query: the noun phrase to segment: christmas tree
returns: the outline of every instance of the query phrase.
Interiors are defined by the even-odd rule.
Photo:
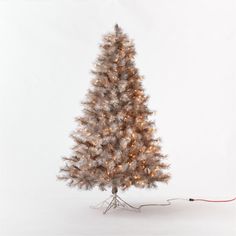
[[[86,99],[82,103],[84,107],[84,111],[81,117],[75,118],[78,125],[77,129],[71,135],[74,140],[73,154],[68,157],[64,157],[65,165],[60,171],[59,179],[64,180],[71,186],[88,189],[98,186],[102,191],[111,186],[113,195],[120,189],[125,190],[132,186],[144,188],[156,187],[157,182],[168,182],[170,175],[164,171],[170,166],[162,161],[167,157],[161,153],[160,138],[155,138],[155,122],[151,121],[150,117],[154,112],[149,110],[147,106],[148,96],[144,95],[144,90],[142,84],[142,78],[134,64],[135,49],[133,44],[119,26],[115,24],[115,31],[104,36],[103,44],[100,46],[102,51],[92,72],[94,76],[92,80],[92,88],[88,91]]]

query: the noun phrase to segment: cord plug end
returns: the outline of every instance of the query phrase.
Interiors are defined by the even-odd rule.
[[[194,199],[193,198],[189,198],[189,201],[194,201]]]

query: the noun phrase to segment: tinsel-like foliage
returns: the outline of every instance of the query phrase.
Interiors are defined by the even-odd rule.
[[[90,189],[97,185],[102,191],[108,187],[116,187],[123,190],[127,189],[131,186],[145,188],[156,187],[157,182],[168,182],[170,174],[163,171],[170,166],[162,161],[167,157],[161,153],[160,138],[155,138],[155,123],[148,118],[155,112],[149,110],[147,106],[148,96],[144,95],[144,90],[141,82],[143,78],[139,74],[134,62],[135,50],[134,45],[118,25],[115,25],[115,29],[113,33],[105,34],[101,48],[101,54],[98,58],[95,67],[93,71],[92,88],[88,91],[86,99],[83,103],[84,111],[81,117],[75,118],[78,125],[77,129],[71,135],[75,142],[72,155],[68,157],[64,157],[65,165],[60,169],[60,173],[58,179],[67,181],[70,186],[75,186],[86,189]]]

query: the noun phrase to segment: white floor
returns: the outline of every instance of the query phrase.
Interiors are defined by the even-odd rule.
[[[71,236],[85,236],[89,235],[100,236],[120,235],[124,236],[139,235],[175,235],[188,236],[192,235],[201,236],[217,235],[236,236],[236,203],[218,204],[180,201],[175,203],[168,207],[145,207],[141,212],[137,212],[118,209],[112,210],[106,215],[102,215],[102,209],[92,209],[90,206],[103,200],[110,194],[107,192],[99,192],[98,190],[88,191],[74,191],[68,190],[68,195],[58,196],[53,195],[45,197],[45,193],[42,197],[35,195],[26,195],[24,199],[17,196],[12,196],[11,205],[1,205],[0,222],[0,235],[3,236],[43,236],[56,236],[60,235]],[[129,192],[119,194],[130,203],[136,205],[151,202],[163,202],[165,198],[164,195],[155,200],[154,196],[157,196],[158,192],[146,190],[132,190]]]

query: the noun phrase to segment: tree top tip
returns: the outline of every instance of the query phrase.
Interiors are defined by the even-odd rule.
[[[118,34],[122,31],[118,24],[116,22],[114,29],[115,27],[115,31],[117,35]]]

